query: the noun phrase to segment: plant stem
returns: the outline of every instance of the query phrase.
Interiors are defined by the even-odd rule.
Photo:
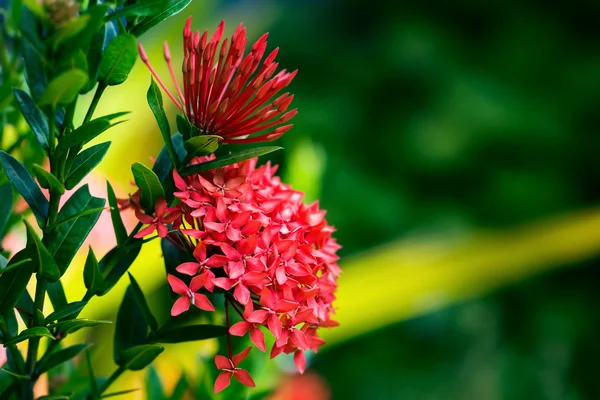
[[[115,380],[119,378],[122,373],[125,372],[125,368],[124,368],[120,366],[115,370],[99,389],[97,394],[96,394],[98,399],[108,388],[109,388],[111,384],[113,384]]]
[[[5,345],[8,350],[11,354],[15,362],[19,373],[23,374],[25,373],[25,369],[20,352],[15,345]],[[2,334],[5,341],[8,341],[12,339],[12,337],[9,333],[6,325],[2,322],[0,325],[0,331]]]
[[[106,85],[106,84],[101,81],[100,81],[96,89],[94,96],[86,114],[83,123],[89,122],[91,119],[97,106],[102,95],[107,86]]]
[[[225,300],[225,314],[226,318],[227,336],[228,356],[229,359],[232,359],[232,350],[230,334],[229,329],[230,329],[229,318],[229,311],[228,307],[229,305],[229,301],[226,297]]]
[[[43,310],[44,302],[45,298],[47,281],[45,279],[38,276],[36,287],[34,305],[34,313],[33,318],[34,326],[39,326],[44,322],[39,320],[35,310]],[[25,368],[27,373],[31,376],[35,369],[40,339],[40,337],[35,337],[30,340],[28,348]]]

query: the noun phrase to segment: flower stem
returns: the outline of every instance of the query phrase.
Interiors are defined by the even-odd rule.
[[[40,326],[43,322],[38,319],[38,314],[35,310],[43,310],[46,291],[47,281],[39,276],[38,277],[36,287],[34,303],[34,315],[32,316],[33,322],[33,326]],[[34,372],[36,364],[38,350],[41,337],[35,337],[30,340],[27,353],[27,357],[25,367],[27,373],[31,376]]]
[[[231,335],[229,331],[230,327],[229,318],[229,310],[228,305],[229,307],[229,301],[226,297],[225,300],[225,314],[226,318],[227,336],[228,356],[229,359],[232,359]]]

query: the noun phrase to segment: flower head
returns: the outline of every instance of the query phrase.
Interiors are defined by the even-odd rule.
[[[218,369],[222,371],[217,378],[214,387],[215,394],[223,390],[229,386],[232,376],[241,383],[250,387],[255,387],[255,383],[249,373],[245,370],[237,367],[247,356],[251,350],[250,346],[240,353],[230,358],[219,355],[215,356],[215,363]]]
[[[294,96],[287,92],[275,97],[280,91],[290,84],[298,71],[288,72],[284,69],[276,73],[279,64],[274,61],[279,49],[274,50],[263,60],[266,50],[268,33],[261,36],[254,44],[249,53],[244,54],[247,40],[246,30],[241,23],[231,37],[223,39],[224,21],[220,23],[214,34],[210,36],[207,30],[201,35],[199,31],[191,32],[191,16],[187,21],[183,34],[184,61],[182,66],[183,76],[183,91],[178,83],[172,66],[170,51],[166,41],[164,47],[164,55],[177,91],[177,97],[168,90],[151,65],[141,43],[139,47],[140,57],[162,88],[180,110],[185,113],[190,123],[201,133],[220,136],[225,143],[250,143],[276,140],[291,128],[291,124],[283,125],[296,115],[297,109],[287,111]]]

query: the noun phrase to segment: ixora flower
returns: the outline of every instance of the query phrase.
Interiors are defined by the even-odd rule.
[[[325,219],[325,211],[319,209],[318,203],[307,205],[302,202],[303,194],[282,183],[275,174],[276,168],[268,164],[257,167],[257,158],[204,172],[181,177],[175,169],[173,175],[178,202],[168,213],[177,219],[161,218],[165,211],[165,206],[157,207],[158,217],[154,218],[138,213],[150,225],[148,231],[164,231],[171,220],[167,239],[186,244],[195,259],[177,266],[181,279],[169,274],[169,283],[173,291],[180,296],[173,307],[171,315],[178,315],[194,305],[207,311],[213,306],[201,292],[223,291],[225,296],[225,311],[228,335],[241,336],[248,334],[256,347],[262,351],[266,350],[264,332],[270,332],[276,339],[270,353],[272,358],[282,353],[293,354],[298,371],[304,372],[306,362],[304,351],[311,350],[316,351],[324,342],[318,335],[318,327],[332,327],[338,324],[332,319],[334,295],[340,270],[336,263],[338,259],[336,252],[340,247],[332,236],[334,230]],[[223,371],[217,380],[215,390],[220,391],[228,385],[232,375],[244,384],[252,386],[252,380],[246,371],[236,368],[248,351],[232,358],[231,349],[227,358],[217,355],[216,364]],[[194,158],[191,163],[195,164],[214,159],[214,155]],[[239,315],[239,321],[231,325],[229,315],[230,308]]]
[[[187,21],[183,34],[183,91],[177,80],[171,61],[170,51],[166,41],[164,47],[164,56],[177,92],[177,97],[169,91],[152,66],[141,44],[139,44],[140,57],[159,84],[179,109],[184,112],[190,124],[200,133],[220,136],[225,143],[251,143],[276,140],[291,128],[291,124],[283,125],[297,114],[297,109],[287,111],[294,97],[288,92],[273,98],[292,81],[298,71],[289,72],[282,70],[277,73],[278,64],[275,60],[279,48],[274,50],[263,60],[267,45],[267,33],[256,41],[248,54],[244,55],[247,40],[246,30],[241,23],[230,38],[222,40],[224,25],[223,20],[210,38],[206,30],[201,36],[199,31],[191,32],[191,16]]]

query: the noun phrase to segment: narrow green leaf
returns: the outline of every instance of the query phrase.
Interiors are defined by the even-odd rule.
[[[16,372],[9,370],[6,366],[1,368],[0,367],[0,371],[4,372],[20,380],[30,380],[31,378],[27,375],[20,374]]]
[[[29,125],[41,147],[47,152],[49,148],[49,129],[47,121],[40,109],[36,105],[32,98],[25,92],[19,89],[15,88],[13,92],[16,102],[23,116]]]
[[[112,187],[110,183],[107,180],[107,195],[110,209],[110,213],[113,226],[117,242],[118,245],[122,245],[127,239],[128,235],[120,214],[119,206],[117,202],[116,196]]]
[[[8,259],[7,261],[2,255],[3,260],[6,260],[6,264],[1,268],[0,269],[0,274],[3,274],[13,270],[13,269],[17,268],[23,264],[34,261],[32,260],[34,259],[30,258],[24,259],[17,262],[13,263],[9,266],[8,263]]]
[[[214,135],[199,135],[191,138],[184,142],[184,146],[188,153],[188,157],[200,156],[212,154],[218,149],[220,142],[221,137]]]
[[[198,324],[200,325],[192,325],[177,327],[165,330],[161,330],[153,337],[152,341],[162,343],[179,343],[183,342],[204,340],[223,336],[227,334],[227,328],[224,326]]]
[[[123,354],[121,363],[119,364],[126,369],[135,371],[143,369],[150,365],[159,354],[163,352],[164,348],[159,345],[148,344],[144,345],[141,345],[129,348]]]
[[[64,151],[77,146],[82,146],[98,136],[108,129],[119,124],[121,122],[112,123],[113,120],[129,113],[127,112],[120,112],[98,118],[82,125],[78,128],[66,135],[61,139],[57,148],[57,152]]]
[[[123,83],[127,78],[136,61],[138,53],[137,46],[137,41],[134,36],[127,34],[121,34],[112,40],[107,47],[103,55],[99,68],[98,77],[105,82],[108,86],[117,85]]]
[[[127,5],[117,10],[111,14],[106,17],[107,20],[112,20],[126,16],[150,16],[161,12],[168,4],[170,0],[146,0],[140,1]]]
[[[102,293],[104,282],[102,274],[100,271],[96,257],[90,245],[84,268],[84,282],[85,286],[92,294],[97,295]]]
[[[97,208],[93,208],[87,209],[79,213],[60,220],[50,226],[53,230],[68,222],[79,218],[87,215],[95,213],[104,211],[106,209],[103,207],[99,207]]]
[[[165,145],[163,146],[152,169],[158,177],[164,189],[167,202],[170,202],[173,198],[173,194],[176,190],[172,173],[174,167]],[[183,136],[179,133],[177,133],[171,137],[177,157],[181,160],[185,159],[186,155],[187,154],[183,145]]]
[[[93,398],[96,398],[98,393],[98,388],[93,368],[89,351],[86,348],[85,352],[86,358],[86,364],[88,372],[90,383],[90,391],[93,396]]]
[[[24,290],[19,297],[16,303],[15,308],[20,315],[24,323],[27,328],[31,327],[30,324],[31,320],[31,316],[35,307],[32,299],[27,290]]]
[[[96,326],[102,324],[111,324],[112,321],[99,320],[77,319],[73,319],[55,323],[48,326],[49,329],[55,329],[63,335],[73,333],[81,329]]]
[[[64,289],[59,279],[58,281],[54,282],[49,282],[46,287],[48,296],[54,309],[57,310],[62,308],[68,304],[67,301]]]
[[[56,310],[46,317],[44,321],[45,324],[49,324],[56,321],[75,316],[84,308],[88,301],[79,301],[77,302],[73,302],[66,305],[63,308]]]
[[[48,395],[46,396],[42,396],[37,398],[37,400],[69,400],[71,397],[67,395]]]
[[[128,269],[135,260],[141,249],[141,245],[132,248],[126,251],[121,248],[114,248],[105,255],[99,263],[99,267],[103,274],[104,278],[104,286],[102,292],[99,296],[105,295],[119,280],[127,271]],[[139,242],[142,240],[138,239],[136,240]]]
[[[185,140],[189,139],[191,137],[192,127],[190,123],[186,117],[178,114],[176,117],[176,121],[177,127],[179,131]]]
[[[78,51],[73,52],[68,58],[64,58],[57,62],[56,69],[61,72],[72,69],[78,69],[83,71],[87,73],[89,68],[87,57],[80,48],[76,50]],[[89,79],[88,81],[85,86],[89,85]],[[83,92],[83,88],[80,92]]]
[[[64,186],[60,182],[56,177],[46,170],[41,166],[37,164],[33,164],[32,167],[34,173],[41,187],[49,190],[52,192],[60,194],[64,194],[65,190]]]
[[[74,101],[80,91],[86,83],[88,79],[87,73],[78,69],[72,69],[64,72],[49,82],[44,92],[41,96],[38,103],[40,106],[49,105],[54,107],[60,104],[69,104]]]
[[[10,341],[5,344],[8,345],[13,345],[32,338],[37,337],[46,337],[50,338],[54,340],[55,338],[46,327],[33,327],[25,330],[21,332],[18,336],[14,338]]]
[[[68,39],[73,37],[81,32],[86,27],[90,20],[90,15],[88,14],[69,21],[62,25],[58,28],[54,37],[53,44],[53,49],[56,50],[60,44]]]
[[[111,142],[105,142],[93,146],[83,151],[76,156],[65,180],[65,188],[71,190],[100,163],[106,154],[110,146]]]
[[[56,59],[64,59],[74,52],[80,49],[87,54],[92,40],[98,31],[104,24],[104,16],[110,7],[108,4],[97,4],[90,7],[87,11],[85,15],[89,15],[89,20],[86,26],[79,34],[64,41],[64,42],[60,47]]]
[[[117,364],[123,366],[127,364],[128,360],[124,355],[127,350],[136,346],[145,344],[147,338],[148,326],[146,322],[142,311],[136,299],[133,289],[130,284],[126,291],[118,311],[115,328],[114,343],[114,359]]]
[[[146,390],[147,400],[166,400],[166,399],[160,377],[154,367],[151,365],[147,368],[146,379]]]
[[[39,225],[42,226],[45,224],[48,213],[48,201],[29,173],[22,164],[10,155],[3,151],[0,151],[0,161],[9,180],[29,205]]]
[[[134,388],[136,389],[122,390],[124,391],[113,392],[100,396],[101,399],[108,398],[112,397],[119,396],[130,393],[135,392],[141,390],[138,388]]]
[[[29,223],[24,219],[24,223],[26,227],[27,237],[27,245],[26,249],[36,266],[35,268],[41,276],[51,282],[53,282],[59,279],[61,275],[57,264],[48,250]]]
[[[73,194],[62,207],[56,220],[60,221],[70,219],[69,221],[62,224],[55,230],[55,234],[49,238],[48,249],[53,256],[63,274],[80,247],[83,243],[100,216],[101,211],[97,211],[89,214],[84,214],[85,211],[91,209],[100,209],[104,207],[105,203],[104,199],[94,197],[90,195],[88,186],[84,185]],[[71,216],[79,216],[71,219]]]
[[[152,332],[156,332],[158,329],[158,323],[156,319],[152,313],[149,307],[145,297],[139,285],[131,273],[128,273],[130,280],[131,284],[131,288],[133,292],[135,298],[141,310],[143,316],[149,327]]]
[[[46,358],[40,362],[39,367],[39,374],[44,373],[52,368],[64,363],[72,359],[89,346],[86,342],[82,344],[77,344],[55,352],[51,354]]]
[[[169,123],[164,110],[162,96],[159,88],[155,83],[153,78],[151,78],[151,82],[147,94],[147,100],[157,122],[162,135],[165,146],[173,164],[178,165],[178,159],[172,143]]]
[[[189,175],[222,167],[228,165],[236,163],[264,155],[282,149],[281,147],[273,146],[265,146],[267,147],[262,147],[246,149],[227,155],[219,157],[217,159],[198,164],[191,165],[184,168],[180,173],[183,177]]]
[[[88,73],[89,78],[87,83],[80,93],[86,93],[93,89],[97,82],[99,65],[104,51],[104,44],[107,32],[106,25],[102,25],[98,31],[97,31],[92,39],[87,55]]]
[[[3,199],[0,202],[0,239],[2,239],[4,231],[12,213],[13,199],[13,195],[12,188],[10,182],[6,182],[0,186],[0,199]]]
[[[7,313],[13,308],[21,296],[26,290],[27,285],[33,273],[35,266],[33,262],[27,262],[23,264],[18,268],[11,268],[12,264],[20,262],[29,258],[26,250],[22,250],[14,255],[9,262],[7,266],[11,270],[0,275],[0,313]]]
[[[161,248],[162,250],[166,273],[169,274],[175,274],[178,266],[183,263],[189,261],[188,256],[186,253],[170,241],[166,239],[161,239]]]
[[[132,165],[132,170],[136,184],[141,190],[140,198],[141,204],[146,211],[154,211],[154,206],[159,198],[164,196],[164,191],[159,179],[155,173],[141,163],[138,162]]]
[[[190,386],[188,381],[185,375],[182,375],[175,386],[171,395],[168,400],[181,400],[184,396]]]
[[[163,11],[156,15],[151,17],[145,18],[130,31],[130,33],[137,37],[139,37],[146,32],[163,21],[172,16],[180,12],[190,4],[192,0],[171,0]]]
[[[23,49],[22,53],[26,72],[25,77],[33,99],[38,100],[42,94],[43,94],[48,81],[46,68],[49,63],[44,56],[45,53],[37,49],[25,36],[22,41]]]
[[[19,325],[18,327],[18,321],[16,315],[16,310],[10,310],[10,311],[4,314],[0,314],[0,321],[1,321],[3,317],[9,334],[12,338],[18,334]]]

